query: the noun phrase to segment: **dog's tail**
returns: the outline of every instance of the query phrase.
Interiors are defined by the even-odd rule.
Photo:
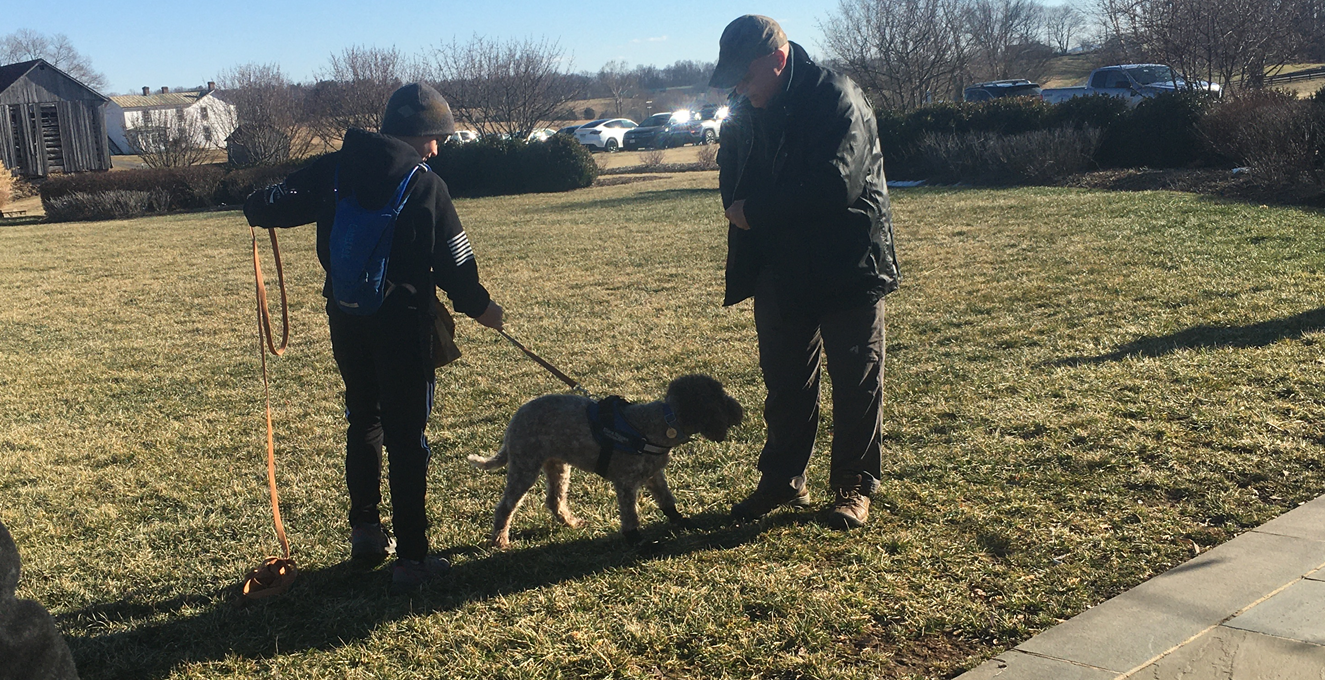
[[[478,469],[487,470],[497,469],[506,465],[509,458],[507,449],[504,444],[495,456],[488,458],[484,458],[476,454],[471,454],[467,457],[468,461]]]

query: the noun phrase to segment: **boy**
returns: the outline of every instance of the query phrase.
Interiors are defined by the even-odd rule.
[[[400,592],[417,589],[450,568],[444,559],[428,556],[425,509],[426,473],[431,452],[424,433],[432,405],[435,381],[431,341],[433,285],[446,291],[455,308],[485,326],[500,330],[504,313],[480,283],[474,255],[443,180],[418,165],[437,153],[438,144],[455,130],[449,105],[432,87],[416,83],[398,88],[388,100],[380,134],[350,128],[341,149],[288,176],[283,183],[254,193],[245,203],[245,214],[251,226],[288,228],[317,221],[317,257],[328,274],[324,289],[334,357],[345,385],[346,445],[346,480],[350,498],[351,556],[357,559],[384,560],[394,547],[397,558],[392,571],[392,591]],[[333,224],[339,203],[351,199],[366,210],[379,210],[394,200],[403,183],[403,208],[394,222],[380,308],[368,315],[332,295]],[[382,446],[388,453],[395,542],[382,529],[379,513]]]

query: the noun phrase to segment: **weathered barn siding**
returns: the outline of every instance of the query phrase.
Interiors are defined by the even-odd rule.
[[[10,169],[27,176],[44,176],[52,173],[110,169],[111,165],[104,116],[107,99],[41,60],[0,67],[0,160]]]

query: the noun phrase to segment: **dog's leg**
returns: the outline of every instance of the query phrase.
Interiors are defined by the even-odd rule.
[[[569,511],[567,500],[570,478],[570,466],[565,462],[549,458],[542,466],[547,478],[547,487],[546,506],[558,520],[568,527],[573,528],[578,527],[583,523]]]
[[[521,465],[508,464],[506,488],[495,512],[493,531],[491,537],[492,546],[502,550],[509,546],[509,529],[513,515],[527,492],[537,480],[539,467],[530,470]]]
[[[669,519],[673,523],[685,529],[692,529],[696,528],[695,524],[679,512],[676,506],[676,499],[670,490],[666,479],[664,470],[659,470],[655,475],[646,480],[645,484],[659,507]]]
[[[621,521],[621,532],[628,542],[635,544],[642,542],[642,537],[639,530],[639,519],[637,503],[638,497],[638,487],[614,481],[615,492],[617,496]]]

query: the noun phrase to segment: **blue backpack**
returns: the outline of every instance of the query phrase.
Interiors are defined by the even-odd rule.
[[[379,309],[391,285],[385,278],[394,232],[394,225],[408,198],[405,193],[410,182],[418,171],[428,172],[427,165],[419,164],[400,183],[392,200],[378,210],[364,209],[355,196],[339,197],[339,165],[336,170],[334,182],[336,209],[330,237],[330,276],[333,298],[342,311],[355,315],[371,315]]]

